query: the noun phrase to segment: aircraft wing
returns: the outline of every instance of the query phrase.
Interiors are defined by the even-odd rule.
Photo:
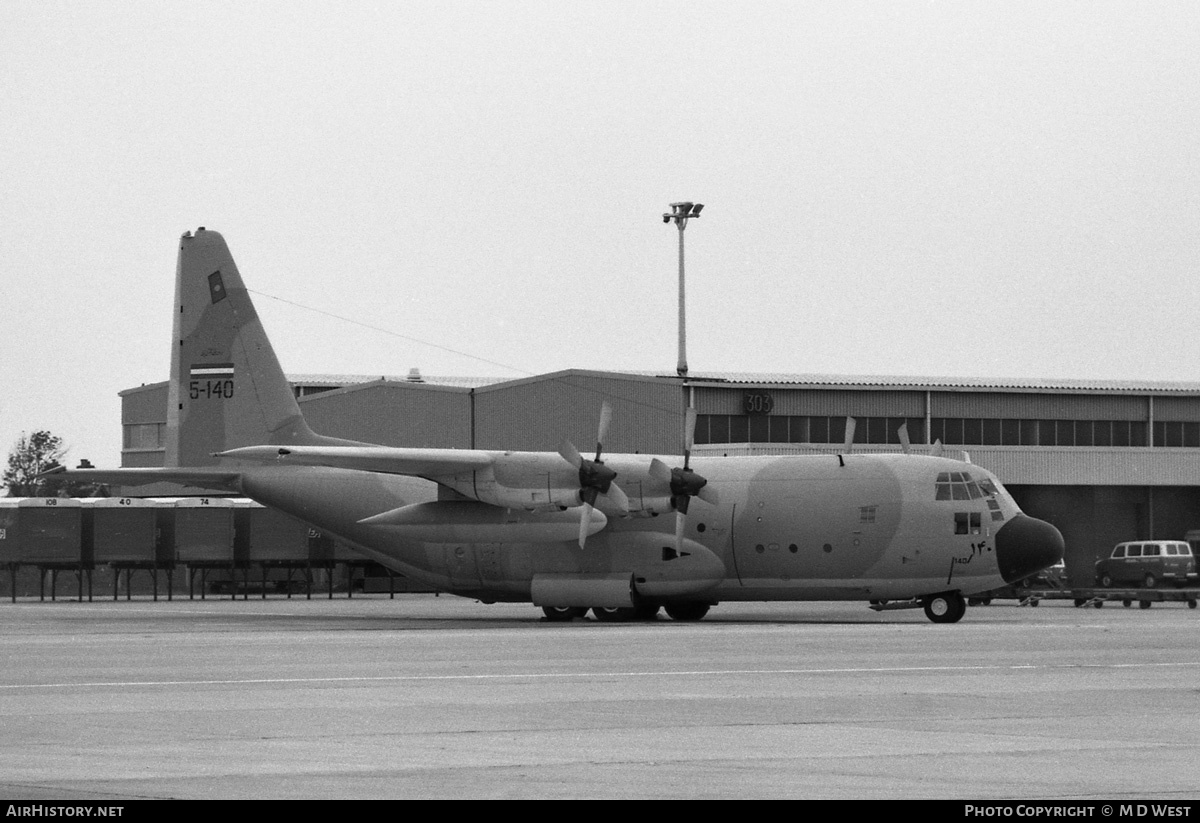
[[[234,449],[218,453],[218,457],[265,462],[281,465],[318,466],[382,473],[416,476],[430,479],[483,469],[493,465],[495,458],[492,453],[470,450],[403,448],[380,446],[254,446]]]
[[[60,479],[90,483],[129,486],[139,486],[162,482],[200,488],[235,491],[240,472],[226,468],[212,467],[183,469],[175,468],[72,469],[64,467],[59,467],[39,476],[48,479]]]

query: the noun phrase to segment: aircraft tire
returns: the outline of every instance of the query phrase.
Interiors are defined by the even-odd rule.
[[[710,604],[696,601],[691,602],[673,603],[665,606],[665,610],[672,619],[678,621],[697,621],[702,619],[708,612],[710,608]]]
[[[966,602],[959,592],[949,592],[944,594],[932,595],[925,598],[923,604],[926,615],[931,622],[938,623],[954,623],[959,621],[966,612]]]
[[[585,616],[587,612],[587,608],[577,607],[543,607],[544,615],[549,622],[569,622],[577,618],[581,618]]]
[[[640,602],[633,607],[633,619],[639,621],[653,621],[657,619],[661,606],[657,603],[652,603]]]
[[[592,607],[591,611],[596,619],[601,622],[625,622],[634,618],[634,610],[630,607]]]

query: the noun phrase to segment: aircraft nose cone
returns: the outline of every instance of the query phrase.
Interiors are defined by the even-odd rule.
[[[1005,582],[1013,583],[1060,561],[1064,555],[1065,545],[1063,537],[1057,528],[1050,523],[1019,513],[996,532],[996,553],[999,570]]]

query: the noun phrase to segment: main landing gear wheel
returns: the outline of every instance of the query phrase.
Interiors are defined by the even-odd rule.
[[[707,614],[710,608],[710,604],[702,602],[685,602],[668,604],[664,607],[666,612],[673,620],[680,621],[699,621]]]
[[[924,610],[929,620],[935,623],[954,623],[959,621],[966,612],[966,602],[959,591],[927,596],[923,601]]]
[[[633,608],[633,619],[640,621],[656,621],[661,607],[659,603],[651,602],[638,602]]]
[[[593,607],[591,610],[595,618],[601,622],[623,622],[631,620],[635,617],[634,609],[630,607]]]
[[[551,622],[568,622],[586,615],[587,609],[580,607],[548,607],[543,607],[543,611],[547,620]]]

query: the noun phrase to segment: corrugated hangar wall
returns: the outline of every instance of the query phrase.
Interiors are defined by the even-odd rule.
[[[1145,420],[1147,413],[1147,398],[1127,395],[1103,395],[1095,394],[1079,395],[1039,392],[997,392],[991,393],[934,391],[931,396],[932,416],[977,418],[1101,420]]]
[[[471,448],[471,398],[469,389],[390,381],[380,381],[308,396],[301,399],[301,408],[311,428],[318,433],[382,445],[433,448]]]
[[[575,371],[568,371],[477,389],[475,394],[476,448],[555,451],[563,439],[570,439],[581,452],[594,451],[602,403],[608,401],[613,409],[613,416],[604,447],[607,452],[670,454],[680,452],[682,439],[683,394],[679,384],[654,378]]]
[[[1156,420],[1171,421],[1192,421],[1200,419],[1200,397],[1155,397],[1153,403],[1153,412]]]
[[[122,466],[134,468],[159,467],[163,465],[164,456],[162,438],[164,433],[168,400],[168,382],[159,382],[120,392],[122,411],[122,429],[123,433]],[[143,430],[146,438],[138,437]]]
[[[771,414],[776,415],[877,416],[882,417],[923,417],[925,410],[925,393],[917,391],[816,389],[799,389],[782,386],[771,386],[766,389],[772,396],[774,403]],[[744,415],[743,401],[746,388],[737,385],[723,386],[709,386],[695,387],[697,412],[702,414]]]

